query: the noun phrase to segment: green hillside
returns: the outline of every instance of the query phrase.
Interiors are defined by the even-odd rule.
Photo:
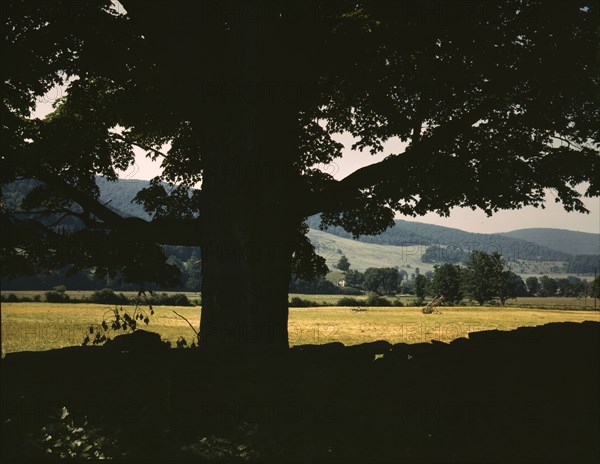
[[[349,259],[352,269],[362,271],[370,267],[397,267],[406,271],[409,275],[415,272],[415,268],[419,267],[421,274],[433,269],[433,264],[421,263],[421,257],[426,249],[426,245],[400,246],[373,244],[336,236],[319,230],[311,229],[307,235],[315,247],[316,252],[324,257],[329,268],[333,270],[343,253]]]
[[[333,227],[323,231],[318,230],[320,216],[313,216],[306,219],[310,229],[309,236],[318,253],[326,258],[329,268],[333,269],[342,254],[346,255],[355,270],[363,270],[369,267],[382,267],[397,266],[411,275],[418,266],[423,273],[433,269],[433,264],[450,260],[448,256],[453,255],[460,261],[470,250],[499,251],[506,257],[515,271],[521,274],[538,274],[590,273],[597,264],[600,253],[600,234],[592,234],[555,229],[526,229],[500,234],[478,234],[451,228],[410,221],[396,220],[395,226],[376,236],[363,236],[354,241],[349,233],[338,227]],[[148,180],[122,180],[111,182],[99,177],[97,181],[101,193],[100,200],[121,214],[149,219],[149,215],[143,209],[141,205],[132,202],[137,192],[148,185]],[[22,181],[3,186],[4,201],[11,207],[16,207],[22,198],[36,183],[32,181]],[[180,258],[184,262],[188,257],[185,252]],[[72,220],[74,228],[77,220]]]
[[[559,249],[551,249],[543,245],[529,241],[500,234],[484,234],[468,232],[458,229],[404,220],[396,220],[393,227],[376,236],[362,236],[357,239],[361,242],[374,244],[402,246],[413,245],[427,245],[447,247],[468,251],[475,250],[481,250],[489,252],[498,251],[510,260],[547,261],[568,261],[571,256],[569,252]],[[339,227],[329,227],[325,231],[339,237],[352,239],[351,234]],[[311,228],[318,228],[321,219],[317,215],[308,218],[308,223]]]
[[[111,182],[99,176],[96,181],[100,189],[100,199],[103,203],[110,202],[106,205],[115,210],[123,213],[127,216],[139,217],[148,220],[150,216],[144,211],[142,205],[132,202],[133,199],[139,191],[148,186],[149,182],[144,180],[126,179],[122,179],[116,182]]]
[[[596,255],[600,254],[600,233],[589,233],[549,228],[530,228],[526,229],[521,229],[501,234],[513,238],[526,240],[551,249],[575,255]]]

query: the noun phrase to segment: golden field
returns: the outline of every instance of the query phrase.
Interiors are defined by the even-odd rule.
[[[290,345],[340,342],[349,345],[378,340],[386,340],[392,343],[416,343],[437,340],[447,342],[460,337],[464,337],[470,332],[493,329],[511,330],[521,326],[537,326],[552,322],[565,322],[600,321],[600,313],[593,311],[535,309],[512,307],[440,307],[438,313],[424,315],[419,307],[378,307],[358,312],[346,307],[290,308],[289,333]],[[41,302],[37,303],[2,303],[1,310],[2,353],[21,351],[37,351],[70,346],[80,345],[90,325],[97,325],[110,314],[111,306],[94,304],[55,304]],[[157,332],[174,346],[178,337],[183,336],[190,342],[194,339],[194,333],[187,323],[175,314],[173,310],[187,318],[194,327],[198,327],[201,309],[197,307],[179,307],[157,306],[148,326],[141,323],[139,327]],[[122,307],[131,313],[134,307]]]

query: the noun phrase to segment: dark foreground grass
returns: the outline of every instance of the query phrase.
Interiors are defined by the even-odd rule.
[[[276,356],[235,356],[191,350],[162,349],[160,343],[144,346],[144,351],[137,352],[135,343],[125,350],[75,347],[36,353],[10,353],[2,361],[2,463],[17,459],[31,462],[49,456],[44,447],[55,444],[56,436],[34,447],[30,437],[44,437],[42,427],[50,428],[59,421],[49,417],[54,407],[67,407],[76,426],[87,415],[89,423],[99,429],[87,435],[104,437],[113,445],[105,447],[115,459],[137,462],[211,461],[220,458],[280,462],[599,462],[600,324],[596,322],[550,324],[507,331],[483,331],[446,343],[391,344],[383,341],[345,347],[341,344],[298,346]]]

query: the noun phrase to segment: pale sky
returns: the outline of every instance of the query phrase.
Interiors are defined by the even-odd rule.
[[[502,211],[488,218],[481,210],[474,211],[468,208],[453,208],[449,217],[441,217],[433,212],[416,218],[397,215],[397,218],[456,228],[472,232],[486,233],[505,232],[523,228],[544,227],[565,229],[585,232],[600,233],[600,198],[582,198],[590,214],[565,211],[560,204],[555,203],[552,193],[549,189],[546,196],[546,209],[527,207],[520,210]],[[358,152],[350,149],[353,140],[349,133],[333,137],[344,145],[343,156],[327,166],[321,166],[321,169],[331,174],[337,179],[341,179],[363,166],[378,162],[388,155],[403,152],[405,145],[397,139],[386,142],[382,154],[371,156],[368,151]],[[160,173],[160,159],[154,162],[145,156],[145,151],[135,148],[136,163],[126,171],[119,174],[119,178],[149,180]],[[52,102],[62,95],[63,90],[56,88],[40,99],[33,116],[42,118],[52,110]],[[583,185],[579,190],[584,192]]]
[[[545,209],[530,207],[526,207],[520,210],[508,210],[499,212],[490,217],[480,210],[473,211],[469,208],[453,208],[449,217],[441,217],[433,212],[415,218],[397,215],[398,219],[421,222],[460,229],[472,232],[486,233],[505,232],[523,228],[534,228],[541,227],[565,229],[585,232],[600,233],[600,198],[581,198],[591,214],[585,214],[574,212],[566,212],[563,207],[555,202],[555,198],[550,190],[547,189]],[[402,152],[406,145],[397,139],[388,141],[384,146],[383,154],[371,156],[368,151],[360,152],[350,150],[353,138],[347,133],[345,136],[336,136],[336,140],[344,144],[346,148],[343,152],[343,157],[335,161],[336,178],[341,179],[362,166],[380,161],[390,154],[396,154]],[[577,191],[585,192],[584,186],[580,186]]]

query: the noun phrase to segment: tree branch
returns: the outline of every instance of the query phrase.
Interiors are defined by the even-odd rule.
[[[150,242],[165,244],[188,246],[199,246],[201,236],[199,219],[175,219],[159,218],[148,221],[135,217],[124,218],[94,198],[88,195],[64,181],[57,179],[38,178],[38,180],[51,184],[56,190],[66,198],[75,202],[83,209],[85,214],[92,215],[101,220],[103,223],[94,223],[94,226],[106,228],[117,234],[122,238],[133,241]],[[84,215],[77,214],[81,219]]]
[[[54,179],[50,180],[41,178],[41,180],[53,186],[56,190],[67,198],[77,203],[85,211],[92,214],[105,223],[110,228],[117,227],[124,220],[121,216],[98,201],[94,198],[82,192],[78,189],[59,179]]]
[[[424,112],[422,110],[425,105],[426,104],[422,101],[424,97],[420,95],[418,100],[415,105],[415,114],[413,120],[413,128],[411,136],[411,145],[416,145],[419,141],[421,137],[421,132],[423,121],[422,113]]]
[[[165,157],[163,158],[168,158],[168,155],[158,150],[141,143],[132,140],[122,135],[117,133],[112,132],[109,134],[113,137],[121,140],[132,145],[134,145],[144,150],[153,152],[160,156]]]
[[[174,310],[171,311],[175,313],[175,314],[187,322],[198,338],[199,334],[193,326],[189,321],[189,320],[182,315],[178,313]]]
[[[421,139],[419,143],[411,146],[401,154],[389,156],[380,162],[365,166],[357,170],[343,179],[335,182],[329,187],[318,193],[310,195],[308,199],[302,202],[299,207],[302,216],[305,217],[325,211],[330,212],[340,211],[347,208],[355,201],[360,190],[371,187],[383,181],[392,180],[397,180],[404,166],[417,160],[429,157],[438,149],[464,133],[487,114],[498,100],[494,97],[490,97],[470,112],[463,116],[449,122],[435,130],[432,136]]]

